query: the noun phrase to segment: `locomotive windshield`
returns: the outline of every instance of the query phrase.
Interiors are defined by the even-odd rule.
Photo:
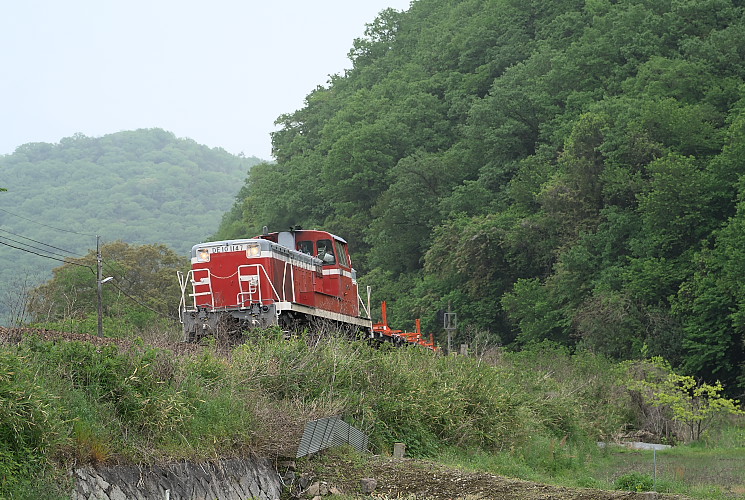
[[[325,238],[317,241],[307,240],[297,241],[296,246],[297,250],[305,254],[315,256],[323,262],[323,265],[333,265],[338,264],[345,267],[352,267],[347,252],[346,243],[339,239],[333,238],[334,239]]]

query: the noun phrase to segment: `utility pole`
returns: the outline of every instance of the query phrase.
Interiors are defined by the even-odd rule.
[[[102,292],[102,258],[100,244],[100,236],[96,235],[97,261],[97,295],[98,317],[98,336],[103,337],[103,315]]]

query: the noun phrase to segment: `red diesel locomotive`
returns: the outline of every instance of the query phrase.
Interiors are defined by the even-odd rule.
[[[301,328],[317,320],[326,320],[337,326],[363,333],[372,338],[376,337],[369,313],[360,314],[361,301],[356,277],[345,240],[328,232],[312,230],[294,230],[283,232],[265,233],[255,238],[208,242],[193,246],[191,253],[192,269],[185,275],[179,274],[182,294],[180,311],[186,341],[196,341],[205,336],[216,334],[221,327],[230,333],[238,333],[252,328],[278,325],[286,330]]]

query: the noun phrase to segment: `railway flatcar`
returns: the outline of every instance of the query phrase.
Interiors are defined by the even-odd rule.
[[[247,330],[277,325],[288,331],[305,327],[321,321],[371,337],[374,335],[370,315],[360,298],[356,275],[345,240],[328,232],[315,230],[293,230],[281,232],[265,233],[254,238],[210,242],[194,245],[191,251],[192,270],[185,274],[180,273],[181,295],[180,314],[186,341],[194,342],[206,336],[220,333],[237,334]]]

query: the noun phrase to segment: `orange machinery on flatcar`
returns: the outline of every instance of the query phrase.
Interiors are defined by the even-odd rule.
[[[388,323],[387,312],[387,303],[383,300],[381,309],[382,317],[382,322],[373,324],[372,329],[372,338],[391,342],[398,346],[413,344],[427,348],[434,351],[439,350],[434,341],[434,335],[430,334],[427,340],[421,332],[421,322],[418,317],[415,322],[416,326],[416,332],[405,332],[401,330],[396,330],[391,328]]]

